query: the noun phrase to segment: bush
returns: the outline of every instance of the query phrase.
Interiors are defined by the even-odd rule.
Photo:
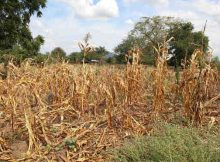
[[[43,64],[48,60],[48,56],[44,54],[38,54],[37,56],[33,57],[34,63],[35,63],[39,65]]]
[[[195,162],[207,162],[220,161],[220,132],[216,131],[210,132],[211,131],[200,130],[193,128],[185,128],[178,126],[167,124],[158,127],[154,133],[150,136],[146,136],[142,138],[138,138],[132,141],[128,142],[122,147],[114,151],[114,156],[113,161],[130,162],[139,162],[150,161],[157,162],[164,161]]]

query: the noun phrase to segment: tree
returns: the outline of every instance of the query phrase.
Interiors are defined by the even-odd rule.
[[[170,44],[170,49],[169,49],[171,56],[171,62],[170,60],[171,65],[180,65],[182,59],[189,58],[193,51],[197,48],[202,46],[205,52],[208,48],[208,37],[203,34],[203,32],[194,32],[194,28],[191,22],[186,22],[180,19],[169,17],[164,17],[157,16],[153,17],[143,17],[140,22],[136,23],[136,24],[133,30],[131,30],[127,38],[128,39],[123,40],[121,44],[120,44],[115,48],[115,52],[118,54],[117,59],[118,61],[124,59],[124,55],[132,48],[136,46],[141,49],[143,54],[142,57],[142,63],[153,64],[155,56],[155,52],[154,47],[158,47],[158,44],[163,43],[164,40],[169,38],[174,37],[173,41]]]
[[[208,41],[209,43],[208,37],[203,34],[203,32],[194,32],[193,30],[194,28],[192,23],[190,22],[181,22],[177,23],[174,23],[169,30],[169,34],[168,37],[174,37],[174,38],[170,43],[170,49],[172,56],[169,62],[170,62],[170,65],[175,65],[180,66],[181,64],[181,60],[187,60],[189,59],[196,48],[203,48],[203,49],[205,53],[208,49]]]
[[[143,54],[141,59],[143,63],[152,64],[153,64],[154,60],[154,56],[155,52],[153,46],[157,47],[158,43],[162,43],[165,38],[166,37],[168,32],[167,30],[170,25],[174,20],[174,18],[168,17],[164,17],[157,16],[153,17],[144,17],[137,23],[135,25],[133,30],[131,30],[127,38],[120,44],[115,48],[115,52],[118,54],[117,59],[118,62],[123,62],[119,60],[124,59],[124,55],[132,48],[137,47],[141,48]]]
[[[66,57],[66,53],[61,47],[57,47],[51,51],[51,57],[57,60],[58,61],[60,61]]]
[[[85,57],[85,61],[88,62],[92,60],[95,60],[104,61],[105,57],[109,52],[105,49],[105,47],[100,46],[95,48],[94,49],[94,50],[88,53]],[[68,58],[71,64],[72,63],[78,63],[82,61],[83,59],[83,53],[81,52],[72,52],[68,57]]]
[[[168,33],[168,30],[170,27],[174,22],[178,23],[179,20],[172,17],[160,16],[156,16],[152,17],[143,17],[140,21],[136,23],[134,28],[131,32],[131,36],[132,35],[137,38],[141,38],[139,39],[143,40],[144,44],[141,45],[144,45],[149,44],[152,46],[156,46],[159,44],[157,43],[162,43],[166,37]]]
[[[72,52],[68,57],[68,59],[70,63],[80,63],[81,62],[83,58],[83,54],[80,52]]]
[[[117,63],[116,57],[114,56],[108,58],[107,57],[106,62],[110,64],[114,64]]]
[[[18,45],[23,48],[29,48],[30,44],[30,43],[34,43],[36,45],[34,40],[29,29],[30,17],[35,14],[40,18],[42,14],[41,9],[45,7],[46,5],[46,0],[1,0],[0,3],[0,39],[1,37],[0,44],[0,50],[5,51],[10,50],[16,45]]]
[[[141,56],[141,62],[145,64],[148,64],[153,65],[154,61],[153,54],[154,50],[150,44],[146,44],[145,39],[143,37],[139,37],[132,34],[129,34],[127,38],[122,41],[122,43],[117,46],[114,51],[118,54],[115,57],[117,63],[125,63],[125,54],[127,54],[129,50],[130,50],[135,47],[138,47],[142,49],[143,54]]]
[[[104,61],[104,57],[109,53],[105,48],[105,47],[100,46],[95,48],[94,49],[94,50],[86,56],[86,59],[89,60],[95,60]]]
[[[140,46],[140,43],[138,42],[141,42],[139,37],[136,37],[131,34],[129,34],[127,38],[123,40],[121,44],[120,44],[114,49],[115,53],[117,53],[116,57],[115,55],[116,61],[118,63],[125,63],[125,59],[124,61],[125,55],[130,49],[135,47],[136,46]]]
[[[100,46],[95,48],[95,53],[101,55],[105,55],[109,52],[104,48],[106,47]]]
[[[39,35],[30,42],[29,41],[25,42],[27,43],[26,49],[28,51],[26,52],[30,55],[27,57],[34,56],[38,55],[38,53],[40,49],[40,48],[44,43],[44,39],[43,37]]]

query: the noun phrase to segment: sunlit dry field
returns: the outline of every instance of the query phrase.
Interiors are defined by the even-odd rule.
[[[154,68],[141,65],[135,60],[132,64],[122,65],[94,65],[80,64],[72,65],[65,63],[60,63],[38,67],[33,65],[28,61],[23,62],[20,67],[17,67],[10,62],[7,68],[7,78],[0,81],[0,160],[37,161],[104,161],[111,158],[111,154],[109,149],[118,147],[127,139],[137,136],[145,135],[151,132],[156,122],[162,120],[179,123],[183,126],[187,124],[186,120],[197,126],[209,124],[219,124],[220,107],[219,98],[219,72],[214,69],[206,62],[201,70],[198,65],[197,58],[201,52],[197,50],[193,55],[190,64],[191,65],[180,71],[180,83],[176,84],[175,74],[173,70],[167,68],[164,49],[160,49],[158,55],[156,66]],[[133,51],[133,58],[137,57],[138,51]]]

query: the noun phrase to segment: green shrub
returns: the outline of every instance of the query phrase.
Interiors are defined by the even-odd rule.
[[[168,162],[172,161],[175,162],[215,162],[220,161],[220,132],[216,130],[211,132],[209,131],[201,130],[193,128],[186,128],[175,125],[165,124],[162,126],[157,127],[155,131],[150,136],[146,136],[141,138],[136,138],[136,139],[126,143],[120,148],[113,151],[113,161],[130,162],[146,162],[150,161],[155,162],[159,162],[163,161]]]
[[[43,54],[38,54],[37,56],[33,57],[34,62],[37,64],[41,64],[46,62],[48,58],[48,56]]]

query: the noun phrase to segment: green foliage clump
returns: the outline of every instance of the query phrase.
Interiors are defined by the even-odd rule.
[[[94,50],[88,53],[85,57],[85,62],[88,62],[92,60],[97,60],[101,62],[104,62],[105,61],[105,57],[109,52],[104,48],[106,47],[100,47],[102,46],[94,48]],[[83,56],[84,57],[82,52],[73,52],[66,58],[68,59],[70,63],[79,63],[83,60]]]
[[[122,147],[114,151],[114,156],[113,161],[130,162],[158,162],[162,161],[167,162],[174,161],[189,162],[187,161],[194,162],[207,162],[220,161],[220,133],[218,130],[212,131],[201,130],[194,128],[185,128],[181,126],[173,125],[169,124],[165,124],[159,126],[151,135],[136,139],[132,141],[128,142]]]
[[[64,139],[66,140],[64,141],[66,146],[70,149],[75,151],[77,148],[76,140],[72,138],[66,138],[68,139]]]
[[[37,56],[33,57],[34,63],[36,63],[38,65],[42,65],[46,63],[48,59],[48,55],[44,54],[38,54]]]
[[[8,50],[13,48],[13,46],[18,45],[22,47],[23,48],[28,49],[30,44],[29,43],[33,41],[33,38],[30,31],[29,26],[31,16],[35,14],[39,17],[43,16],[41,10],[46,7],[46,0],[32,0],[31,2],[26,0],[18,0],[1,0],[0,3],[0,39],[1,37],[0,44],[0,50]]]
[[[112,56],[114,57],[110,57],[106,59],[106,63],[113,64],[117,63],[116,56]]]
[[[55,59],[60,61],[61,60],[65,58],[66,57],[66,53],[61,47],[58,47],[54,48],[51,52],[51,57]]]
[[[80,63],[83,58],[83,54],[80,52],[72,52],[67,58],[69,61],[69,63]]]
[[[0,61],[6,63],[7,65],[7,61],[12,59],[18,64],[26,58],[35,57],[39,54],[40,47],[43,45],[44,41],[43,37],[39,35],[38,37],[33,38],[32,34],[29,28],[30,19],[32,15],[36,14],[37,18],[42,16],[41,10],[46,7],[46,0],[34,0],[30,1],[24,0],[1,0],[0,3],[0,57]]]

